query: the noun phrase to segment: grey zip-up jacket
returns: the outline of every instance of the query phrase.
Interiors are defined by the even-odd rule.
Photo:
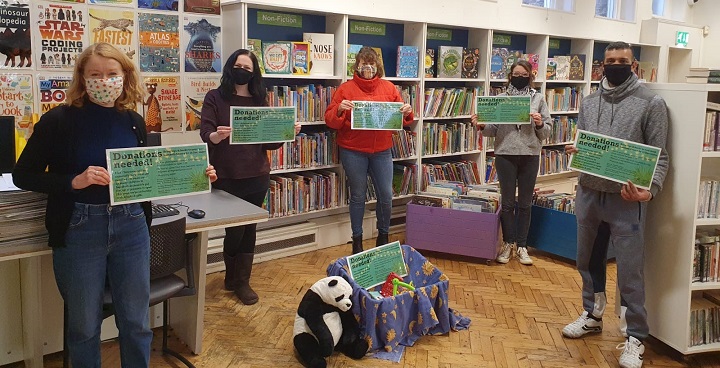
[[[548,107],[542,94],[532,90],[531,95],[531,113],[538,112],[542,115],[543,127],[536,127],[535,124],[503,124],[497,125],[488,123],[482,131],[482,134],[487,137],[496,137],[494,147],[494,151],[496,155],[540,155],[542,147],[542,141],[549,137],[551,133],[551,119]],[[507,95],[504,93],[498,96]]]
[[[637,76],[633,75],[622,84],[612,89],[604,87],[606,81],[603,79],[598,90],[587,97],[582,101],[580,108],[577,128],[614,137],[645,144],[660,148],[661,152],[650,190],[654,197],[661,189],[669,167],[669,158],[666,148],[666,144],[668,129],[668,111],[664,100],[639,82]],[[582,173],[579,176],[579,184],[594,190],[611,193],[617,193],[621,191],[622,184]]]

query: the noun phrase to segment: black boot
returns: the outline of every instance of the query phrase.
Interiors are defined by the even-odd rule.
[[[358,236],[352,237],[352,254],[356,254],[362,252],[363,250],[363,243],[362,234]]]
[[[235,271],[235,276],[236,286],[234,289],[235,294],[241,301],[244,305],[251,305],[257,303],[259,299],[258,295],[253,291],[249,284],[254,256],[254,253],[242,253],[233,258],[236,258]]]
[[[379,246],[387,244],[389,242],[388,235],[387,233],[378,232],[378,236],[376,239],[376,247]]]
[[[236,268],[237,256],[233,257],[228,256],[227,254],[223,253],[223,257],[225,266],[225,272],[224,289],[228,291],[234,291],[237,285],[236,274]]]

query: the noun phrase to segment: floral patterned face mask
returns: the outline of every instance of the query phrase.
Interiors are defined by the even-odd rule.
[[[86,79],[85,83],[86,87],[86,91],[91,101],[102,106],[110,105],[114,103],[117,98],[123,93],[123,76],[116,76],[110,78],[100,79],[102,78],[92,79]]]

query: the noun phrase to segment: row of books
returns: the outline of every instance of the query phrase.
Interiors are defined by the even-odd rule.
[[[532,73],[536,78],[538,72],[539,54],[526,53],[522,50],[510,50],[506,48],[493,48],[491,51],[490,66],[490,79],[507,79],[512,72],[510,69],[515,62],[522,59],[528,61],[532,67]]]
[[[444,154],[478,150],[480,146],[478,142],[479,135],[474,125],[470,122],[449,122],[445,123],[425,123],[423,126],[422,138],[423,136],[422,149],[423,155]]]
[[[552,132],[550,137],[546,139],[543,143],[547,145],[568,142],[573,140],[575,135],[577,124],[577,118],[565,116],[567,115],[562,116],[557,116],[552,119]]]
[[[716,291],[706,291],[700,296],[696,296],[691,299],[690,327],[689,346],[695,346],[720,342],[720,292]]]
[[[489,156],[489,154],[486,158],[485,179],[486,184],[487,183],[491,183],[498,182],[498,178],[497,173],[495,166],[495,159],[497,159],[493,156]]]
[[[407,78],[418,78],[418,73],[420,60],[419,49],[415,46],[406,46],[402,45],[397,47],[396,77]],[[354,44],[347,44],[346,75],[351,78],[355,72],[354,68],[357,55],[364,45]],[[379,63],[385,67],[387,67],[383,61],[382,48],[370,46],[378,55]],[[385,72],[386,76],[388,73],[387,68]]]
[[[574,214],[575,206],[574,204],[575,196],[567,193],[554,193],[554,190],[546,191],[537,191],[537,189],[533,195],[533,204],[537,206]]]
[[[720,229],[716,229],[714,234],[703,232],[698,232],[695,239],[693,265],[693,282],[720,282]]]
[[[697,218],[701,219],[704,218],[720,218],[720,180],[714,179],[706,179],[701,179],[698,196],[698,209]]]
[[[280,149],[267,151],[268,158],[270,163],[271,170],[280,170],[300,168],[310,168],[337,164],[339,160],[335,131],[330,130],[311,133],[301,133],[296,136],[294,142],[285,142]]]
[[[544,175],[568,171],[568,166],[570,155],[564,152],[564,150],[554,149],[542,149],[540,156],[540,164],[539,175]]]
[[[0,246],[15,246],[41,244],[45,243],[46,236],[47,232],[44,225],[45,215],[46,195],[41,193],[16,190],[14,191],[0,191]],[[10,179],[8,176],[2,176],[0,180]]]
[[[328,106],[337,87],[329,86],[324,86],[317,84],[311,84],[307,85],[283,86],[274,86],[267,89],[269,106],[297,106],[297,119],[301,122],[311,122],[324,121],[324,116]]]
[[[572,87],[549,88],[545,90],[545,96],[547,104],[551,112],[564,111],[573,111],[578,110],[583,96],[582,87],[574,86]]]
[[[344,203],[345,193],[344,176],[331,171],[320,171],[316,172],[304,172],[296,174],[270,175],[270,187],[263,206],[269,213],[269,217],[280,217],[300,214],[318,210],[338,207],[340,203]]]
[[[464,87],[460,88],[426,88],[425,93],[424,107],[423,117],[452,117],[464,115],[469,115],[473,112],[473,108],[475,101],[475,96],[483,94],[481,87]]]
[[[496,213],[501,202],[501,196],[499,190],[496,186],[482,185],[472,185],[466,186],[463,182],[443,181],[438,181],[427,186],[426,190],[417,194],[411,199],[410,203],[419,205],[435,207],[450,208],[465,211],[491,213]]]
[[[690,68],[688,75],[686,77],[686,83],[711,84],[716,84],[720,83],[720,69],[699,67],[697,68]]]
[[[481,184],[481,178],[476,161],[462,161],[444,162],[432,160],[427,160],[422,166],[422,177],[421,190],[425,190],[429,184],[439,181],[450,181],[461,182],[467,185],[474,185]]]
[[[395,86],[402,98],[405,103],[411,105],[413,111],[416,116],[419,114],[420,108],[420,100],[422,96],[420,92],[420,85],[409,85],[411,86],[403,85],[395,85]]]
[[[485,146],[487,150],[494,150],[495,138],[496,137],[485,137]],[[482,148],[481,146],[480,148]]]
[[[478,72],[480,56],[478,48],[467,48],[456,46],[439,46],[437,51],[433,48],[427,48],[426,51],[424,67],[426,78],[469,78],[473,79],[478,78]]]
[[[720,103],[707,102],[708,111],[706,111],[706,117],[703,138],[703,151],[720,151]]]
[[[334,34],[326,33],[303,33],[303,41],[286,41],[264,42],[258,39],[248,39],[248,48],[258,59],[263,74],[317,75],[322,76],[334,76]]]
[[[403,130],[399,131],[393,132],[392,137],[393,145],[391,148],[392,158],[403,158],[414,157],[416,154],[415,141],[416,133],[409,130]]]
[[[416,193],[417,191],[416,185],[417,169],[417,165],[408,163],[393,163],[393,175],[392,184],[393,196],[396,197]],[[368,175],[367,180],[366,201],[373,201],[378,199],[372,178]],[[347,190],[349,194],[349,182],[348,184]],[[350,197],[347,198],[347,203],[349,203]]]

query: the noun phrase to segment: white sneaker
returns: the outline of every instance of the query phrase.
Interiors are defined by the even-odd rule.
[[[518,259],[519,262],[524,265],[532,265],[533,261],[528,254],[527,248],[525,247],[518,247],[516,251],[516,255]]]
[[[634,337],[630,336],[626,342],[617,345],[617,349],[623,350],[620,356],[619,360],[619,364],[621,368],[641,368],[643,363],[643,356],[645,349],[643,343]]]
[[[598,321],[594,319],[589,317],[587,311],[583,311],[583,313],[573,322],[565,326],[562,331],[563,336],[570,338],[578,338],[583,336],[589,333],[598,333],[602,331],[603,325],[602,320]]]
[[[505,264],[509,262],[514,244],[510,243],[503,243],[500,253],[495,260],[499,263]]]

